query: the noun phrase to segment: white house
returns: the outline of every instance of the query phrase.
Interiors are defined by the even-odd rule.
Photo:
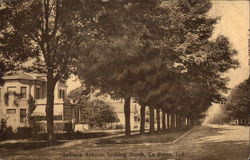
[[[141,118],[140,109],[140,105],[132,101],[130,103],[130,120],[131,130],[139,130],[140,128]],[[125,123],[124,106],[124,101],[118,101],[112,100],[114,101],[108,100],[110,101],[107,101],[113,108],[116,113],[119,120],[120,121],[112,124],[114,127],[119,126],[125,127]],[[149,129],[149,111],[148,106],[145,110],[145,128],[148,129]]]
[[[45,114],[47,92],[46,85],[46,76],[42,74],[30,73],[15,73],[11,74],[5,75],[1,78],[4,80],[4,84],[0,88],[0,119],[6,122],[6,125],[12,127],[14,131],[19,127],[28,127],[29,125],[27,116],[29,111],[29,99],[32,97],[35,101],[36,107],[32,114],[36,120],[43,124],[44,128],[45,128],[46,119]],[[73,113],[78,112],[72,110],[78,110],[78,108],[73,106],[70,102],[64,99],[66,95],[67,91],[67,87],[64,81],[59,81],[56,85],[54,95],[54,116],[55,124],[60,122],[59,129],[57,124],[55,126],[55,130],[60,130],[64,128],[65,124],[72,121],[72,118],[76,118]]]

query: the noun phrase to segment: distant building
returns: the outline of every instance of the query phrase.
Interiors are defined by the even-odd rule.
[[[131,130],[139,130],[140,128],[141,118],[140,109],[140,105],[131,101],[130,104],[130,111],[131,109],[130,116],[130,120]],[[117,114],[119,120],[120,121],[112,124],[115,129],[118,126],[124,128],[125,128],[125,123],[124,106],[124,102],[122,101],[111,101],[107,102],[114,108],[114,110]],[[147,106],[145,114],[145,128],[148,129],[149,127],[149,110]]]
[[[19,127],[29,127],[29,124],[27,116],[29,111],[29,101],[30,97],[34,98],[36,107],[32,114],[35,120],[41,124],[42,130],[46,130],[46,112],[45,112],[47,96],[46,81],[46,76],[42,74],[20,73],[16,73],[3,76],[4,84],[0,88],[0,118],[5,122],[7,126],[12,127],[14,131]],[[78,107],[72,105],[69,101],[64,98],[67,92],[67,87],[64,81],[59,81],[56,85],[54,95],[54,114],[55,130],[65,130],[65,125],[73,120],[78,122],[79,118],[74,114],[80,111]]]

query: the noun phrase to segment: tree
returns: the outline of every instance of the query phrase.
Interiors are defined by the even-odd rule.
[[[93,20],[92,14],[95,14],[96,2],[87,0],[83,1],[79,0],[44,0],[42,1],[34,0],[17,1],[1,0],[1,21],[2,26],[1,27],[1,49],[0,53],[5,55],[8,58],[15,61],[18,57],[24,60],[29,60],[29,63],[34,64],[29,68],[29,71],[36,71],[46,73],[47,77],[47,104],[46,109],[48,142],[51,144],[55,142],[53,118],[54,89],[57,82],[61,79],[67,79],[70,74],[74,72],[74,68],[75,58],[77,55],[80,44],[83,40],[82,36],[89,27],[88,22]]]
[[[239,124],[248,124],[248,119],[250,112],[250,85],[249,80],[245,80],[245,81],[241,83],[233,89],[229,97],[228,96],[228,100],[225,104],[226,114],[231,117],[231,116],[239,120]]]
[[[174,16],[171,18],[178,19],[173,25],[178,35],[175,35],[174,41],[175,43],[170,50],[176,57],[174,65],[181,70],[174,75],[172,80],[177,81],[174,84],[166,80],[172,78],[163,78],[165,73],[161,69],[160,73],[164,73],[158,81],[156,81],[157,85],[149,89],[146,101],[150,101],[153,106],[165,106],[169,107],[168,103],[172,101],[175,107],[170,110],[179,112],[177,114],[191,113],[186,116],[199,117],[200,113],[207,109],[213,102],[220,102],[224,101],[223,92],[225,93],[228,89],[226,86],[228,81],[229,80],[222,75],[231,68],[235,68],[238,66],[238,62],[233,57],[237,52],[231,48],[231,46],[227,38],[223,36],[219,36],[214,40],[210,40],[215,23],[216,25],[217,18],[209,18],[206,14],[211,7],[211,1],[197,1],[179,0],[181,1],[165,2],[168,4],[174,3],[172,12]],[[170,92],[171,88],[176,88]],[[150,86],[148,85],[140,85],[143,86]]]
[[[104,127],[102,126],[108,123],[118,122],[117,114],[115,113],[113,108],[108,104],[105,102],[101,100],[93,100],[88,103],[85,103],[82,107],[81,109],[84,114],[84,118],[83,120],[92,127],[92,128],[96,126],[99,127]]]
[[[118,122],[119,120],[117,116],[117,113],[113,111],[115,110],[109,104],[102,100],[95,99],[91,99],[90,96],[90,95],[85,96],[86,90],[86,89],[82,87],[80,87],[73,90],[69,93],[67,97],[71,99],[73,99],[74,103],[81,105],[81,112],[84,113],[83,118],[84,116],[83,121],[84,121],[92,127],[96,126],[101,127],[105,124],[108,123]]]
[[[129,106],[131,97],[135,97],[134,86],[132,86],[138,82],[146,79],[148,74],[154,74],[152,73],[162,66],[165,68],[171,54],[167,54],[167,47],[165,46],[160,49],[161,39],[167,40],[162,45],[167,45],[167,42],[175,43],[165,37],[168,32],[166,28],[162,27],[161,23],[168,25],[168,9],[163,9],[159,1],[150,1],[145,2],[139,1],[111,1],[105,2],[103,14],[99,17],[94,25],[101,36],[101,38],[91,43],[95,46],[87,44],[83,47],[85,52],[89,52],[90,53],[83,58],[83,65],[79,67],[79,73],[86,84],[94,86],[109,94],[114,98],[122,98],[125,100],[124,107],[126,125],[125,129],[126,135],[130,135],[130,106]],[[159,64],[162,58],[164,62]]]
[[[125,98],[124,108],[126,123],[126,135],[130,135],[129,116],[129,102],[131,98],[135,98],[140,105],[147,105],[151,108],[162,108],[183,114],[187,111],[193,117],[199,117],[200,113],[208,107],[211,102],[223,101],[223,97],[221,93],[227,90],[227,79],[222,76],[228,69],[237,67],[238,63],[232,58],[237,52],[232,49],[226,37],[221,36],[214,40],[210,40],[217,18],[208,18],[207,13],[213,4],[208,0],[203,1],[193,0],[163,1],[127,1],[108,1],[104,3],[103,12],[97,19],[95,25],[97,34],[101,35],[98,40],[93,41],[92,45],[86,44],[83,50],[88,53],[83,56],[83,65],[79,67],[79,73],[87,85],[94,86],[101,89],[104,93],[109,93],[113,98]],[[196,92],[192,93],[193,88]],[[192,108],[195,112],[191,112]]]
[[[100,90],[105,93],[109,93],[112,97],[117,99],[122,98],[125,100],[124,107],[125,119],[126,123],[125,131],[126,135],[130,135],[130,100],[132,96],[132,92],[130,87],[130,83],[134,81],[130,74],[130,70],[127,66],[135,61],[133,53],[138,49],[138,43],[135,35],[136,33],[136,28],[132,29],[129,25],[129,22],[132,22],[127,15],[132,13],[126,12],[125,6],[127,2],[117,1],[108,1],[103,4],[104,9],[102,14],[98,18],[96,22],[93,26],[96,26],[96,29],[99,35],[103,35],[96,39],[92,43],[90,42],[83,47],[85,53],[89,51],[88,55],[84,54],[82,59],[79,60],[85,65],[78,67],[80,76],[88,86],[94,86]]]

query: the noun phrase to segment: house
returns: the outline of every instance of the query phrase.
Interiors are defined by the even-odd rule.
[[[140,109],[140,105],[132,101],[130,103],[130,120],[131,130],[139,130],[140,128],[141,118]],[[111,128],[117,128],[117,126],[122,127],[120,128],[125,128],[125,123],[124,106],[124,102],[122,101],[108,101],[108,102],[113,108],[116,113],[119,120],[119,121],[112,124],[114,126]],[[145,129],[149,129],[149,110],[150,109],[146,108],[145,113]]]
[[[11,127],[15,131],[20,127],[29,127],[28,117],[29,113],[30,102],[34,99],[35,108],[31,115],[36,121],[40,126],[40,130],[46,130],[46,112],[45,114],[47,92],[46,85],[46,76],[42,74],[31,73],[27,73],[19,72],[21,73],[16,73],[4,75],[2,78],[4,80],[4,84],[0,88],[0,119],[5,122],[7,126]],[[79,119],[74,115],[79,111],[79,107],[70,103],[70,101],[65,99],[67,91],[67,84],[63,81],[59,81],[56,85],[54,93],[54,116],[55,130],[65,130],[65,126],[73,120],[76,121]]]

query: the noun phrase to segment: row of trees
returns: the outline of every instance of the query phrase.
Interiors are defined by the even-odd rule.
[[[35,71],[47,74],[47,105],[46,109],[48,140],[51,144],[55,141],[53,119],[54,88],[57,81],[61,79],[67,79],[71,73],[77,73],[87,87],[97,89],[115,99],[125,99],[124,108],[126,123],[125,129],[126,135],[130,135],[130,100],[135,99],[141,106],[143,114],[145,106],[149,106],[152,114],[154,108],[160,109],[166,112],[176,114],[193,119],[199,118],[201,114],[213,102],[219,102],[223,100],[222,93],[227,91],[227,79],[221,75],[231,68],[237,68],[238,62],[232,58],[237,52],[232,49],[227,38],[220,36],[212,40],[211,36],[215,25],[218,19],[208,17],[207,13],[212,5],[210,0],[178,0],[174,1],[152,0],[73,0],[49,0],[35,1],[31,0],[17,1],[1,0],[0,15],[1,15],[0,50],[1,57],[14,62],[28,62],[33,65],[25,69],[29,71]],[[1,72],[9,65],[2,60]]]
[[[228,96],[228,101],[224,104],[223,109],[224,107],[224,119],[221,120],[223,121],[227,121],[236,120],[236,123],[240,125],[249,125],[250,105],[250,79],[248,79],[241,83],[233,89],[229,97]]]
[[[141,114],[142,125],[141,132],[145,131],[144,124],[145,118],[145,106],[149,106],[151,112],[150,131],[154,132],[154,109],[157,109],[157,119],[159,119],[159,110],[180,117],[187,117],[193,121],[198,119],[205,110],[210,106],[212,102],[219,102],[224,100],[222,93],[227,91],[227,79],[222,77],[223,73],[231,68],[235,68],[238,63],[232,58],[237,52],[231,48],[227,38],[220,36],[216,39],[210,40],[216,19],[207,17],[207,13],[211,7],[211,1],[181,1],[149,1],[145,2],[137,1],[109,1],[104,4],[100,15],[97,20],[93,22],[93,26],[97,26],[96,31],[92,34],[93,40],[83,45],[84,54],[80,56],[80,60],[78,74],[88,87],[92,87],[100,89],[102,93],[107,93],[117,99],[124,98],[124,109],[126,125],[125,128],[125,134],[130,136],[130,103],[131,99],[135,99],[142,107]],[[99,37],[95,35],[104,35]]]

